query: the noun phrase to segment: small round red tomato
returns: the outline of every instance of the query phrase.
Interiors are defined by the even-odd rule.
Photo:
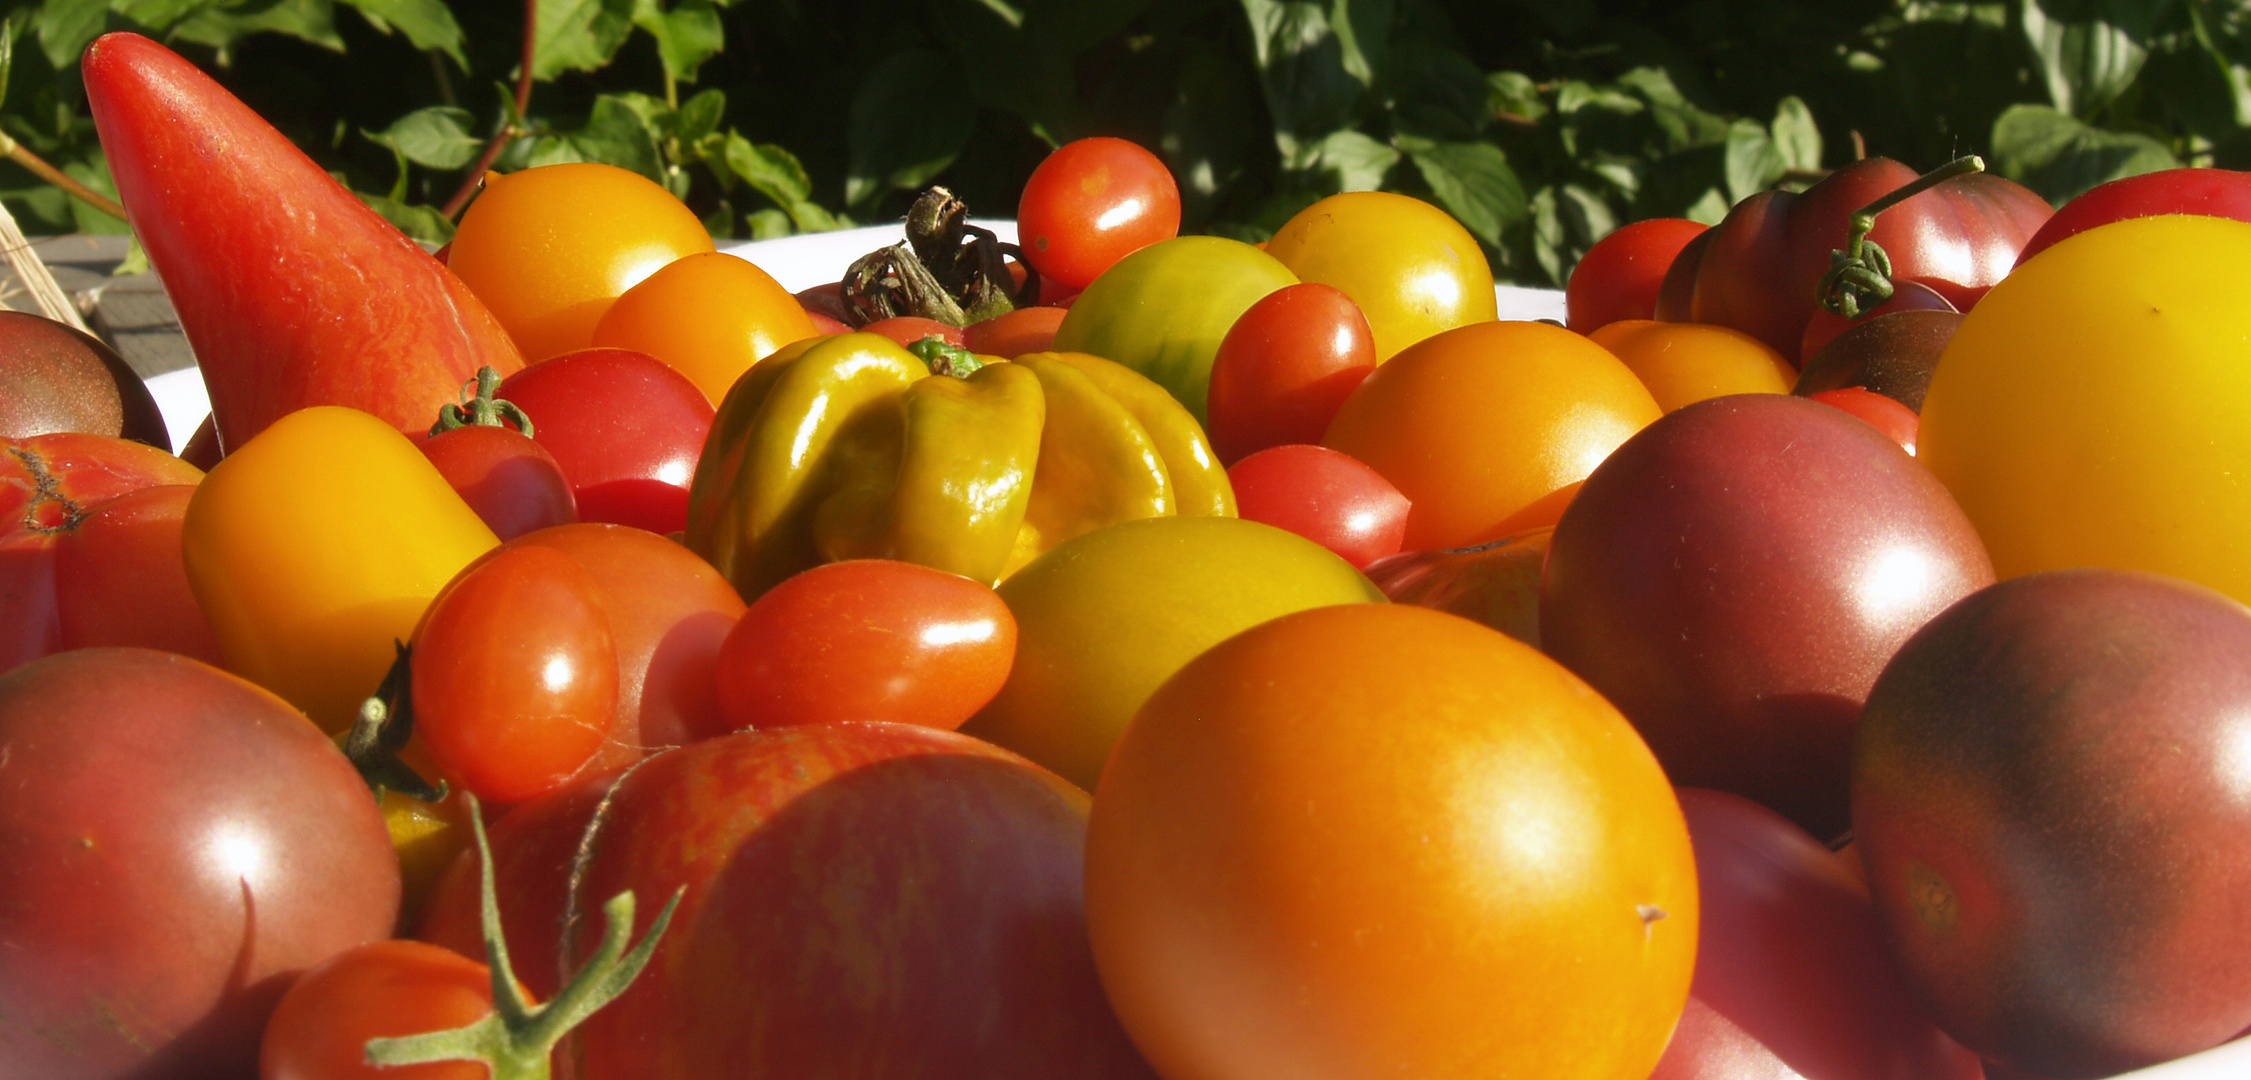
[[[786,579],[753,602],[720,647],[717,671],[720,705],[729,722],[739,728],[853,720],[902,722],[952,730],[980,709],[1003,687],[1013,662],[1018,628],[1010,610],[992,588],[967,578],[906,562],[870,559],[823,564]]]
[[[546,547],[523,545],[504,548],[464,572],[433,601],[414,644],[412,688],[416,733],[448,780],[489,801],[511,805],[550,791],[579,771],[605,743],[617,712],[619,675],[616,649],[595,579],[571,557]]]
[[[486,965],[430,943],[396,939],[370,943],[347,950],[303,973],[283,995],[265,1029],[259,1063],[259,1080],[483,1080],[490,1074],[484,1062],[456,1061],[397,1067],[379,1067],[365,1063],[365,1045],[370,1039],[451,1030],[477,1021],[493,1011],[491,975]]]
[[[943,322],[918,316],[898,316],[871,322],[860,328],[862,332],[873,333],[889,338],[903,347],[910,346],[927,337],[936,336],[954,346],[967,347],[964,329]]]
[[[1063,307],[1036,306],[1018,309],[974,324],[964,329],[964,346],[974,353],[1000,356],[1011,359],[1027,353],[1053,351],[1055,336],[1067,312]]]
[[[501,541],[532,531],[577,520],[576,501],[556,459],[537,441],[512,428],[482,424],[470,424],[418,439],[418,446],[451,486]]]
[[[591,348],[564,354],[520,371],[500,384],[498,395],[517,404],[534,422],[534,439],[553,456],[571,486],[580,520],[628,525],[658,533],[678,532],[685,524],[689,485],[715,412],[710,400],[688,377],[649,354],[616,348]]]
[[[1898,443],[1911,455],[1915,454],[1920,418],[1914,411],[1895,399],[1862,387],[1846,387],[1808,395],[1812,399],[1842,410],[1872,425]]]
[[[1023,189],[1018,210],[1018,236],[1025,256],[1042,277],[1073,289],[1081,289],[1120,258],[1140,248],[1177,235],[1182,211],[1178,186],[1167,166],[1153,154],[1128,140],[1106,137],[1080,139],[1058,148],[1037,166]]]
[[[1401,550],[1410,501],[1377,471],[1344,453],[1317,445],[1292,444],[1267,448],[1242,459],[1228,470],[1240,517],[1285,529],[1322,545],[1358,568]]]
[[[1372,330],[1357,304],[1341,290],[1326,284],[1304,283],[1281,288],[1255,303],[1238,318],[1221,343],[1212,364],[1206,422],[1215,453],[1230,466],[1257,451],[1286,444],[1319,442],[1341,403],[1375,368],[1377,361]]]
[[[1654,319],[1657,296],[1666,273],[1678,253],[1709,226],[1689,219],[1657,218],[1624,225],[1601,238],[1583,255],[1570,276],[1565,289],[1566,326],[1585,334],[1609,323],[1629,319]]]

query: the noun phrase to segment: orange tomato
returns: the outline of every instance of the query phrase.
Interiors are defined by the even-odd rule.
[[[592,344],[647,352],[687,376],[716,405],[743,372],[785,344],[816,335],[818,331],[799,301],[756,264],[728,253],[708,252],[678,258],[620,296],[592,329]]]
[[[510,174],[487,173],[482,191],[464,214],[451,246],[448,264],[510,333],[528,363],[590,346],[594,327],[615,299],[660,269],[686,255],[715,250],[711,238],[696,215],[661,185],[636,173],[610,165],[580,162],[537,167]]]
[[[1428,608],[1377,604],[1317,608],[1265,622],[1204,652],[1163,685],[1139,712],[1109,760],[1094,801],[1086,850],[1086,911],[1098,970],[1119,1018],[1160,1075],[1205,1079],[1420,1077],[1643,1080],[1657,1063],[1686,999],[1699,934],[1697,877],[1682,812],[1654,757],[1615,708],[1560,666],[1500,632]]]
[[[1741,331],[1716,325],[1620,319],[1596,329],[1587,336],[1616,355],[1640,378],[1665,413],[1711,397],[1740,393],[1790,393],[1797,380],[1797,369],[1765,343]]]
[[[1403,550],[1464,546],[1533,526],[1568,497],[1554,493],[1586,477],[1616,446],[1662,414],[1654,398],[1628,368],[1607,350],[1562,327],[1536,322],[1487,322],[1465,326],[1428,338],[1380,365],[1340,407],[1321,443],[1366,462],[1412,501]],[[1557,502],[1527,517],[1527,509],[1553,495]]]
[[[1478,242],[1459,222],[1437,206],[1409,196],[1384,191],[1347,192],[1320,200],[1291,218],[1276,233],[1265,249],[1303,282],[1317,282],[1340,289],[1359,306],[1370,324],[1379,365],[1418,341],[1452,328],[1497,318],[1497,299],[1490,267]]]
[[[263,1034],[259,1080],[482,1080],[491,1074],[484,1062],[459,1061],[390,1068],[366,1064],[364,1045],[372,1038],[406,1036],[453,1029],[472,1023],[493,1012],[492,981],[486,965],[435,945],[395,939],[361,945],[338,954],[298,976],[282,996]]]

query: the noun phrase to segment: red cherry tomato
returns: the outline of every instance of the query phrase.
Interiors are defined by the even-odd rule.
[[[2130,218],[2163,214],[2190,214],[2251,221],[2251,173],[2225,169],[2176,168],[2114,180],[2083,192],[2062,207],[2028,239],[2015,260],[2019,267],[2056,242],[2098,225]]]
[[[1060,307],[1036,306],[1015,310],[972,325],[964,329],[965,347],[974,353],[999,356],[1011,359],[1026,353],[1052,351],[1055,335],[1068,310]]]
[[[753,602],[721,646],[717,671],[721,709],[735,727],[758,727],[837,721],[892,721],[955,729],[1000,692],[1013,662],[1018,628],[1010,611],[993,589],[973,580],[914,564],[887,560],[853,560],[821,565],[788,578]]]
[[[1327,284],[1303,283],[1279,289],[1247,308],[1222,340],[1212,364],[1206,423],[1216,455],[1230,465],[1257,451],[1281,445],[1319,442],[1341,403],[1375,369],[1377,358],[1370,323],[1348,295]]]
[[[259,1062],[259,1080],[484,1080],[490,1073],[483,1062],[445,1062],[389,1068],[366,1064],[364,1046],[370,1039],[451,1030],[475,1022],[493,1011],[489,968],[448,949],[417,941],[392,939],[353,947],[306,971],[290,985],[265,1028]]]
[[[903,347],[912,345],[926,337],[937,336],[952,345],[966,347],[963,329],[940,321],[916,316],[898,316],[871,322],[861,328],[862,332],[873,333],[889,338]]]
[[[1401,550],[1410,504],[1406,496],[1374,469],[1339,451],[1308,443],[1271,447],[1244,458],[1227,471],[1236,495],[1238,516],[1288,530],[1322,545],[1359,569]]]
[[[610,348],[592,348],[566,353],[524,369],[502,382],[497,395],[516,403],[534,422],[534,439],[551,454],[571,486],[580,520],[628,525],[658,533],[678,532],[685,524],[689,485],[715,412],[710,400],[685,375],[646,353]]]
[[[1058,148],[1037,166],[1023,189],[1018,210],[1018,240],[1030,264],[1045,278],[1071,289],[1082,289],[1117,260],[1142,247],[1177,236],[1182,206],[1176,181],[1162,160],[1134,143],[1117,138],[1097,137],[1077,140]]]
[[[554,457],[535,440],[510,427],[472,424],[418,439],[418,446],[449,484],[502,541],[537,529],[576,521],[576,500]]]
[[[1601,238],[1584,254],[1572,272],[1565,288],[1566,326],[1583,334],[1621,319],[1654,319],[1657,296],[1665,275],[1678,253],[1708,226],[1702,223],[1680,218],[1656,218],[1624,225]]]
[[[414,645],[411,680],[416,732],[447,780],[494,803],[514,804],[556,788],[586,765],[607,739],[617,711],[619,682],[617,652],[595,579],[571,557],[549,548],[527,545],[504,548],[467,570],[433,600]]]
[[[1842,410],[1872,425],[1899,444],[1911,455],[1915,454],[1920,420],[1918,414],[1894,398],[1860,387],[1846,387],[1809,395],[1811,399]]]

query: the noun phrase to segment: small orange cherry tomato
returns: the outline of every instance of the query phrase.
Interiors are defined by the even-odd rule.
[[[1714,325],[1631,319],[1611,322],[1589,333],[1590,339],[1614,353],[1640,378],[1665,413],[1711,397],[1740,393],[1789,393],[1797,380],[1797,371],[1786,359],[1755,337],[1734,329]]]
[[[743,372],[785,344],[813,336],[818,332],[802,304],[756,264],[729,253],[708,252],[686,256],[669,264],[618,297],[591,331],[592,345],[646,352],[686,375],[715,405]]]
[[[1537,524],[1523,515],[1533,504],[1586,477],[1613,449],[1662,413],[1647,389],[1617,357],[1584,337],[1558,326],[1534,322],[1485,322],[1465,326],[1427,338],[1377,367],[1341,406],[1321,442],[1375,468],[1411,501],[1403,551],[1464,546]]]
[[[453,1030],[493,1013],[491,976],[486,965],[439,946],[395,938],[353,947],[310,969],[293,982],[268,1021],[261,1046],[259,1080],[486,1080],[490,1069],[483,1061],[456,1061],[390,1068],[365,1064],[365,1044],[371,1039]]]

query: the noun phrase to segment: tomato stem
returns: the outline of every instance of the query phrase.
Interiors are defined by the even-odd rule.
[[[431,436],[466,426],[512,427],[528,438],[533,436],[533,424],[527,413],[513,402],[497,399],[495,395],[502,380],[495,368],[483,365],[475,377],[463,384],[460,403],[449,403],[441,407],[439,418],[430,431]]]
[[[411,648],[395,640],[396,658],[373,696],[365,699],[343,745],[347,757],[380,801],[385,790],[392,790],[424,802],[435,803],[445,799],[448,787],[442,780],[433,786],[397,756],[411,738],[413,723],[411,700]]]
[[[630,890],[618,893],[604,904],[605,930],[599,949],[545,1005],[528,1003],[512,970],[499,915],[495,869],[480,806],[474,796],[464,792],[480,865],[480,912],[487,963],[492,981],[493,1013],[465,1027],[410,1036],[370,1039],[365,1046],[366,1063],[381,1067],[453,1061],[482,1061],[494,1080],[549,1080],[553,1048],[570,1030],[621,994],[646,967],[678,906],[686,886],[675,891],[639,943],[630,945],[637,901]]]
[[[967,223],[968,206],[944,187],[932,187],[916,199],[905,220],[906,240],[863,256],[849,267],[839,289],[849,320],[855,326],[902,315],[919,316],[959,327],[974,324],[1036,302],[1040,278],[1016,245],[1001,243],[992,231]],[[1026,269],[1023,285],[1015,286],[1006,261],[1011,255]]]
[[[1856,211],[1852,216],[1845,249],[1832,251],[1832,266],[1821,279],[1819,301],[1826,310],[1850,320],[1891,298],[1893,293],[1892,264],[1887,253],[1869,238],[1878,216],[1886,210],[1951,178],[1984,170],[1982,159],[1975,155],[1965,155],[1924,174]]]

